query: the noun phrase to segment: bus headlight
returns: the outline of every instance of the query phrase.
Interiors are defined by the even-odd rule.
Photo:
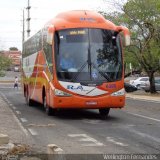
[[[125,95],[125,91],[123,87],[122,89],[111,94],[111,96],[121,96]]]
[[[64,96],[68,97],[72,96],[72,95],[63,91],[56,89],[55,88],[54,92],[56,96],[63,96],[66,97]]]

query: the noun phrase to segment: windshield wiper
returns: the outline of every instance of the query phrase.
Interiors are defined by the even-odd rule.
[[[91,68],[92,64],[91,60],[90,47],[88,49],[88,68],[90,75],[90,79],[92,79],[91,76],[91,72],[92,72]]]
[[[106,79],[108,79],[106,80],[110,82],[113,81],[108,75],[107,73],[100,71],[98,67],[93,63],[90,64],[94,67],[92,68],[94,68],[99,72],[97,73],[101,73],[99,74]]]
[[[76,75],[73,77],[71,81],[73,81],[71,82],[75,81],[80,73],[86,66],[88,63],[88,69],[90,73],[90,79],[91,77],[91,64],[92,66],[91,59],[90,48],[88,48],[88,58],[86,62],[85,60],[85,62],[78,71]]]
[[[71,80],[73,83],[77,78],[78,76],[81,72],[86,66],[88,64],[88,60],[86,61],[85,61],[83,65],[81,67],[76,74]]]

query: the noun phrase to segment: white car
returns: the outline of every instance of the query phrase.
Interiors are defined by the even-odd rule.
[[[156,91],[160,91],[160,77],[155,77],[155,87]],[[144,83],[146,84],[141,85],[141,88],[145,90],[145,92],[149,92],[150,90],[150,84],[148,83]]]
[[[133,85],[139,89],[141,88],[141,85],[143,85],[147,83],[148,85],[149,83],[149,77],[140,77],[135,80],[131,80],[130,83],[132,85]]]
[[[19,67],[15,66],[14,68],[14,72],[19,72]]]

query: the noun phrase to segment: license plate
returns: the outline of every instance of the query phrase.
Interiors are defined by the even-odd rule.
[[[87,100],[86,105],[97,105],[97,102],[95,101],[88,101]]]

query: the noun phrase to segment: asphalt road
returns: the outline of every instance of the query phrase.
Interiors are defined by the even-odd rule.
[[[112,109],[109,116],[107,120],[101,120],[98,111],[94,110],[64,110],[60,111],[56,116],[47,116],[44,111],[42,107],[39,106],[29,107],[25,104],[25,100],[20,90],[14,90],[12,85],[4,86],[2,83],[0,86],[0,90],[7,98],[12,106],[11,108],[15,114],[18,118],[20,122],[27,131],[33,138],[37,146],[42,150],[46,150],[46,146],[49,144],[56,144],[63,149],[65,153],[88,153],[97,154],[102,153],[106,154],[111,153],[111,154],[118,153],[137,153],[152,154],[156,154],[160,153],[160,103],[157,103],[146,101],[127,99],[125,108],[121,110],[117,109],[116,110]]]
[[[20,74],[22,73],[18,72],[8,71],[6,72],[4,77],[0,77],[0,82],[9,81],[13,81],[13,83],[16,75],[20,80]]]

